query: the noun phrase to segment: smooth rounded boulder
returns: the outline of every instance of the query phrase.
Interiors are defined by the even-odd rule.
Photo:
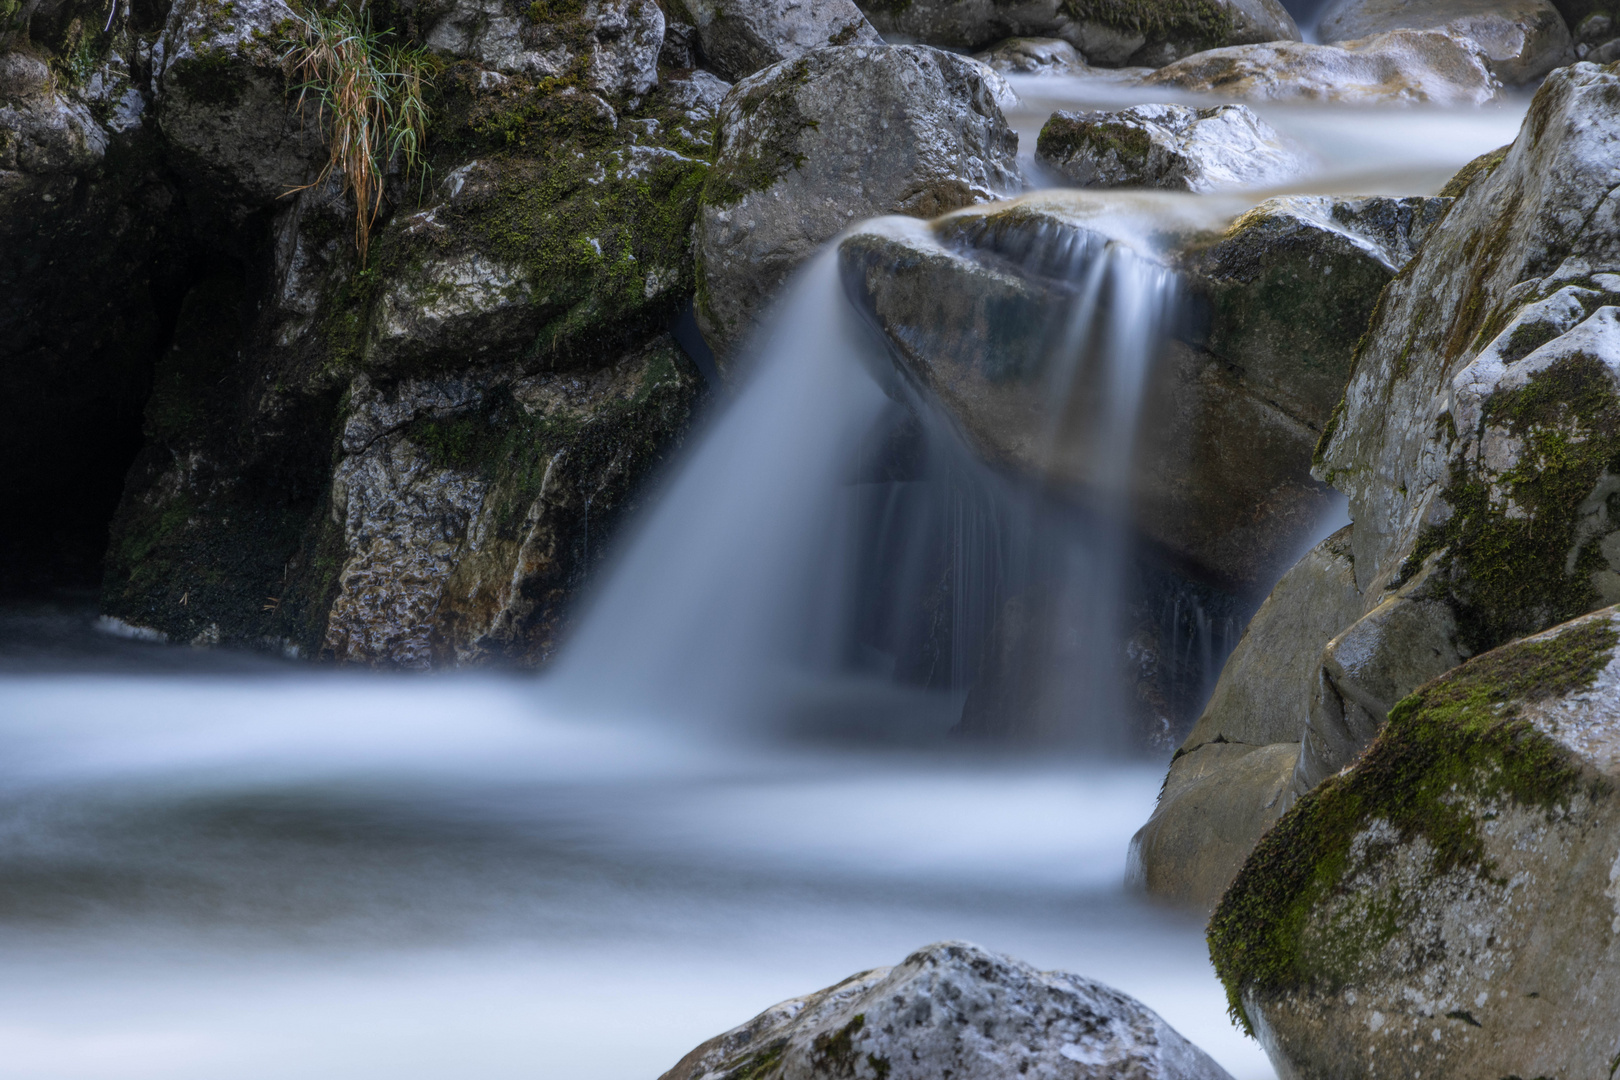
[[[920,949],[895,966],[864,971],[818,992],[779,1003],[748,1022],[698,1046],[660,1080],[718,1080],[723,1077],[784,1080],[996,1080],[1017,1076],[1102,1080],[1126,1076],[1148,1080],[1231,1080],[1223,1069],[1140,1002],[1093,980],[1062,972],[1042,972],[1016,959],[950,940]]]
[[[1519,85],[1540,78],[1555,67],[1574,61],[1570,31],[1556,8],[1546,0],[1338,0],[1325,10],[1317,25],[1317,38],[1326,45],[1352,41],[1395,30],[1437,30],[1471,41],[1479,48],[1492,72],[1509,85]]]
[[[1011,98],[1003,78],[977,61],[923,46],[846,46],[823,48],[774,66],[737,84],[721,104],[718,157],[704,188],[697,232],[699,271],[697,314],[706,339],[725,355],[749,334],[787,276],[827,241],[855,222],[887,213],[929,218],[972,204],[995,200],[1017,189],[1017,134],[1008,126],[1000,105]]]
[[[1300,41],[1300,31],[1287,11],[1277,0],[1155,0],[1151,3],[1127,3],[1122,0],[1010,0],[866,0],[861,7],[881,33],[948,48],[978,50],[1007,37],[1061,38],[1080,50],[1089,64],[1112,67],[1127,65],[1155,67],[1208,48],[1279,40]]]
[[[1210,923],[1209,944],[1235,1018],[1260,1039],[1281,1075],[1313,1080],[1351,1076],[1473,1077],[1604,1076],[1613,1072],[1620,1021],[1620,742],[1620,609],[1608,608],[1478,657],[1399,703],[1378,738],[1356,763],[1303,797],[1266,835],[1227,892]]]

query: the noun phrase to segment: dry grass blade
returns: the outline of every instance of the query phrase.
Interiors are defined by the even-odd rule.
[[[369,17],[342,7],[331,13],[294,14],[297,34],[283,58],[291,77],[299,80],[297,107],[302,115],[313,104],[330,154],[314,187],[336,174],[356,203],[356,241],[363,265],[368,253],[371,228],[383,204],[386,168],[397,156],[408,177],[414,172],[425,176],[424,150],[429,117],[422,93],[431,83],[433,57],[417,47],[384,44],[384,35],[371,30]]]

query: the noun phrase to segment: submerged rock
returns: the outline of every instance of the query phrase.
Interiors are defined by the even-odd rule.
[[[1011,94],[1001,76],[973,60],[921,46],[846,46],[820,49],[768,69],[737,84],[721,108],[718,160],[705,185],[697,236],[701,271],[697,313],[706,338],[722,353],[731,351],[750,331],[787,276],[825,242],[863,218],[892,212],[930,218],[973,203],[994,200],[1017,186],[1016,139],[999,106]]]
[[[1501,87],[1477,47],[1438,31],[1394,31],[1339,45],[1319,45],[1289,41],[1213,49],[1163,67],[1143,81],[1147,87],[1167,87],[1256,101],[1317,101],[1350,104],[1396,104],[1481,105],[1498,97]]]
[[[1200,108],[1178,105],[1141,105],[1114,112],[1055,112],[1041,130],[1035,158],[1070,182],[1083,187],[1144,187],[1200,193],[1248,187],[1262,187],[1286,181],[1304,171],[1307,163],[1265,122],[1244,105],[1228,105]]]
[[[1480,656],[1401,702],[1374,743],[1354,765],[1306,794],[1263,839],[1222,901],[1210,924],[1210,950],[1236,1016],[1257,1035],[1281,1074],[1308,1080],[1348,1075],[1453,1076],[1604,1076],[1613,1068],[1620,1024],[1620,909],[1615,896],[1620,853],[1620,610],[1609,608]]]
[[[852,0],[818,0],[813,4],[790,0],[674,0],[697,32],[702,63],[733,82],[815,49],[831,45],[881,46],[884,42]]]
[[[1570,32],[1558,10],[1546,0],[1337,0],[1324,11],[1316,27],[1319,40],[1327,44],[1358,40],[1393,30],[1439,30],[1474,43],[1483,54],[1492,72],[1506,83],[1516,85],[1539,79],[1553,68],[1574,61]]]
[[[1177,58],[1214,47],[1280,40],[1300,41],[1300,32],[1285,8],[1274,0],[1215,0],[1211,2],[1164,0],[1149,5],[1120,3],[1116,0],[929,0],[865,0],[861,5],[881,33],[947,48],[977,50],[1009,37],[1061,38],[1080,50],[1089,63],[1105,66],[1159,66]]]
[[[863,972],[816,993],[782,1002],[742,1025],[695,1048],[660,1080],[718,1080],[723,1077],[756,1077],[760,1080],[832,1080],[839,1077],[882,1080],[994,1080],[1023,1075],[1091,1080],[1127,1076],[1151,1080],[1228,1080],[1228,1074],[1143,1004],[1092,980],[1061,972],[1039,972],[1025,963],[960,942],[943,942],[917,951],[897,966]]]

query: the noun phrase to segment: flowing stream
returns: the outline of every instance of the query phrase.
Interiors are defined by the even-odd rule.
[[[830,252],[794,282],[742,388],[717,408],[619,550],[557,672],[541,680],[486,675],[403,678],[326,671],[97,637],[83,613],[34,611],[0,619],[0,942],[9,976],[0,987],[0,1078],[517,1078],[652,1080],[694,1045],[778,1001],[952,937],[1100,979],[1143,999],[1241,1080],[1273,1075],[1261,1051],[1229,1025],[1196,917],[1156,907],[1123,890],[1126,842],[1153,808],[1165,755],[1122,737],[1111,657],[1136,543],[1123,526],[1127,454],[1116,455],[1090,507],[1063,507],[982,467],[949,427],[894,382],[881,340],[846,301]],[[1142,387],[1174,309],[1174,281],[1148,250],[1123,243],[1041,250],[1038,258],[1064,260],[1075,301],[1050,332],[1053,440],[1084,383],[1095,399],[1086,429],[1105,445],[1129,447],[1144,424]],[[1279,108],[1258,111],[1315,157],[1316,171],[1290,192],[1432,193],[1460,164],[1513,138],[1525,103],[1469,112]],[[1043,663],[1051,737],[1024,751],[946,736],[973,708],[973,689],[1009,599],[1034,590],[1061,595],[1072,634]],[[1204,693],[1242,621],[1191,591],[1159,599]],[[1012,116],[1027,152],[1052,108],[1128,103],[1136,93],[1104,79],[1018,79],[1024,105]],[[1230,216],[1264,194],[1155,203]]]

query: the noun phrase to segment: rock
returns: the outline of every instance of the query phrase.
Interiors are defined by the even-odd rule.
[[[1615,895],[1620,853],[1620,751],[1619,610],[1608,608],[1476,658],[1401,702],[1372,746],[1352,767],[1303,796],[1263,839],[1220,904],[1210,924],[1210,948],[1236,1017],[1260,1038],[1281,1075],[1309,1078],[1354,1075],[1444,1076],[1603,1076],[1613,1066],[1620,985],[1620,912]]]
[[[661,6],[648,0],[588,0],[584,3],[558,3],[554,12],[546,0],[521,8],[508,0],[456,0],[429,25],[424,39],[430,48],[450,55],[470,59],[495,72],[539,78],[563,78],[582,68],[584,86],[599,93],[611,95],[640,95],[651,89],[658,81],[657,65],[665,34],[665,19]]]
[[[676,0],[696,28],[701,44],[701,57],[704,64],[728,80],[739,80],[785,60],[792,60],[810,51],[831,45],[881,46],[884,42],[852,0],[819,0],[815,4],[793,0]]]
[[[1385,285],[1405,266],[1449,204],[1448,198],[1338,198],[1323,196],[1291,196],[1267,200],[1238,218],[1220,239],[1187,263],[1197,291],[1207,303],[1210,323],[1206,347],[1215,355],[1240,368],[1245,382],[1319,431],[1325,425],[1349,377],[1356,347]]]
[[[30,53],[0,51],[0,175],[7,173],[38,177],[62,174],[85,174],[102,165],[112,135],[96,121],[86,103],[60,91],[46,63]],[[23,186],[21,176],[8,182],[0,179],[0,200],[7,198],[7,190]]]
[[[1469,43],[1435,31],[1395,31],[1339,45],[1319,45],[1288,41],[1213,49],[1163,67],[1143,81],[1146,87],[1164,87],[1256,101],[1318,101],[1348,104],[1395,104],[1480,105],[1498,98],[1499,85],[1482,54]]]
[[[1061,972],[1040,972],[1019,961],[960,942],[942,942],[917,951],[896,967],[868,970],[811,995],[782,1002],[752,1020],[695,1048],[660,1080],[716,1080],[721,1077],[768,1076],[782,1080],[819,1080],[843,1077],[927,1080],[947,1075],[958,1080],[997,1080],[1016,1075],[1093,1078],[1128,1076],[1154,1080],[1224,1080],[1228,1074],[1140,1002],[1096,982]]]
[[[1317,689],[1323,645],[1359,618],[1366,606],[1355,582],[1348,526],[1313,548],[1281,579],[1252,619],[1226,664],[1202,714],[1174,758],[1153,815],[1131,840],[1131,882],[1158,897],[1206,910],[1213,908],[1261,837],[1294,800],[1292,787],[1311,701]]]
[[[180,0],[171,8],[162,38],[153,55],[156,94],[155,114],[176,165],[183,169],[188,181],[224,200],[234,218],[269,205],[314,178],[325,155],[317,124],[298,115],[280,63],[290,12],[279,0],[241,0],[227,5],[208,0]]]
[[[1244,105],[1228,105],[1200,108],[1178,105],[1140,105],[1116,112],[1055,112],[1043,126],[1036,149],[1037,160],[1071,183],[1084,187],[1146,187],[1199,193],[1279,184],[1304,172],[1307,164],[1301,155],[1287,147],[1279,134]]]
[[[729,353],[748,334],[785,278],[820,246],[854,222],[881,214],[898,213],[930,218],[972,203],[994,200],[1018,185],[1016,133],[1008,126],[998,101],[1010,93],[1001,76],[972,60],[921,46],[827,47],[775,66],[738,83],[722,105],[718,157],[704,189],[697,239],[701,267],[697,311],[704,334],[719,353]]]
[[[1569,29],[1554,5],[1544,0],[1338,0],[1324,11],[1316,27],[1319,40],[1329,44],[1362,39],[1393,30],[1440,30],[1478,45],[1493,73],[1510,86],[1537,80],[1555,67],[1574,61]]]
[[[1011,38],[986,51],[975,55],[976,59],[1003,74],[1056,74],[1063,75],[1087,73],[1091,71],[1081,54],[1067,40],[1048,38]]]
[[[1167,0],[1149,5],[1132,5],[1111,0],[1012,0],[870,0],[860,5],[881,33],[952,49],[980,50],[1006,37],[1062,38],[1078,49],[1089,63],[1113,67],[1129,64],[1155,67],[1202,50],[1223,46],[1282,40],[1300,41],[1299,29],[1282,5],[1274,0],[1216,0],[1212,3]]]
[[[1127,885],[1165,900],[1205,911],[1212,910],[1264,833],[1292,803],[1290,786],[1301,747],[1298,741],[1259,745],[1208,743],[1176,758],[1161,790],[1154,814],[1132,838],[1127,871]]]

